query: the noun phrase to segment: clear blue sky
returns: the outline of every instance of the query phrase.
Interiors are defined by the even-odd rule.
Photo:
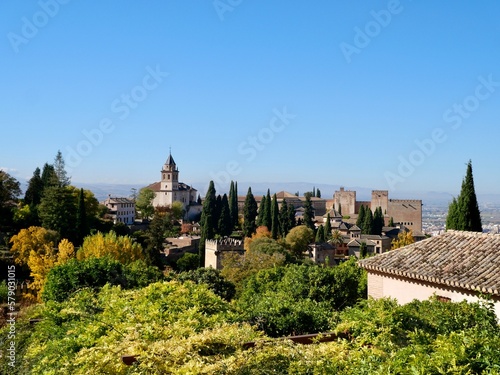
[[[71,167],[72,182],[147,183],[157,181],[170,146],[184,182],[205,181],[224,175],[238,181],[327,183],[403,191],[430,190],[457,193],[469,158],[473,162],[476,190],[481,193],[500,193],[499,155],[500,99],[500,3],[496,1],[373,1],[369,2],[268,0],[172,1],[58,1],[54,0],[26,1],[0,1],[0,118],[1,130],[0,165],[17,178],[29,178],[36,167],[52,161],[59,148]],[[423,152],[415,142],[434,138]],[[285,123],[276,115],[286,110]]]

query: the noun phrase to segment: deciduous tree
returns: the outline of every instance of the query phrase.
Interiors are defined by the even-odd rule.
[[[409,230],[410,231],[402,231],[399,233],[397,238],[392,240],[391,244],[391,248],[392,250],[406,246],[411,244],[415,242],[415,240],[413,236],[413,231]]]
[[[99,258],[109,256],[114,259],[119,261],[124,264],[128,264],[137,260],[146,260],[146,258],[141,245],[133,241],[132,237],[126,236],[117,236],[115,232],[113,231],[106,234],[99,232],[93,235],[86,237],[82,246],[77,253],[77,259],[81,260],[93,257]]]
[[[150,219],[154,212],[154,208],[152,203],[155,196],[155,192],[149,188],[145,187],[145,188],[140,189],[136,202],[136,207],[140,214],[143,219]]]
[[[314,240],[314,231],[306,226],[304,225],[300,225],[290,230],[288,234],[285,239],[285,243],[286,243],[290,250],[297,258],[303,258],[303,253],[307,250],[307,246]]]

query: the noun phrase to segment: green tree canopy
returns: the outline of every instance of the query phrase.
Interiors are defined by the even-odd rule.
[[[153,200],[155,197],[155,192],[149,188],[145,187],[140,189],[136,202],[136,207],[140,214],[143,219],[150,219],[154,213]]]
[[[43,227],[47,229],[55,230],[60,234],[61,238],[67,238],[72,242],[76,242],[76,215],[77,199],[69,187],[50,187],[45,190],[38,210],[40,219]]]
[[[36,207],[41,201],[43,190],[43,181],[42,181],[40,168],[37,167],[34,172],[30,180],[29,179],[27,190],[26,190],[24,199],[25,203],[32,207]]]
[[[304,225],[300,225],[290,230],[288,234],[285,239],[285,242],[289,248],[292,253],[299,259],[303,257],[303,253],[307,250],[307,246],[314,240],[314,231],[306,226]]]

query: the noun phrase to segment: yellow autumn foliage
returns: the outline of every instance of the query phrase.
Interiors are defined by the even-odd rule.
[[[32,251],[39,254],[44,254],[50,251],[50,249],[54,247],[58,237],[57,232],[40,227],[33,226],[26,229],[22,229],[18,234],[13,236],[10,240],[12,244],[11,251],[13,254],[15,263],[22,265],[27,264]]]
[[[413,232],[411,230],[409,231],[400,232],[397,238],[392,240],[391,244],[392,244],[391,250],[392,250],[406,246],[411,244],[415,242],[415,240],[413,236]]]
[[[251,244],[255,239],[264,237],[271,238],[272,238],[272,234],[267,227],[268,226],[260,226],[256,228],[256,232],[251,236],[253,237],[246,237],[244,241],[244,248],[247,252],[249,249]]]
[[[144,253],[140,244],[134,242],[130,236],[119,236],[113,231],[106,234],[99,232],[93,235],[87,236],[84,240],[83,245],[77,253],[77,259],[81,260],[93,257],[98,258],[108,256],[125,264],[133,262],[140,259],[145,260]]]
[[[27,264],[30,270],[30,275],[33,279],[29,287],[33,294],[34,299],[36,294],[39,296],[43,290],[46,279],[48,273],[54,266],[66,263],[70,259],[75,257],[74,245],[66,239],[62,239],[56,249],[55,244],[57,240],[57,233],[41,227],[33,227],[27,229],[23,229],[16,235],[11,238],[12,247],[11,250],[14,254],[14,259],[16,263],[22,265]]]

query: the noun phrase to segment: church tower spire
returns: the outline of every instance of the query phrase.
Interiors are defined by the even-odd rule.
[[[161,186],[162,190],[169,192],[178,191],[178,176],[179,172],[175,162],[170,151],[167,159],[162,169],[161,174]]]

